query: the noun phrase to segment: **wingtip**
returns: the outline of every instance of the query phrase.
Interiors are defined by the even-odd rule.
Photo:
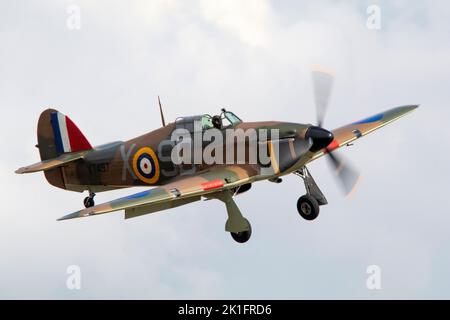
[[[57,221],[60,221],[73,219],[78,218],[83,216],[81,214],[80,216],[80,211],[76,212],[75,212],[64,216],[57,219]]]
[[[55,221],[62,221],[72,219],[74,218],[70,218],[66,216],[64,216],[59,218]]]
[[[417,109],[420,105],[421,104],[416,104],[412,105],[408,105],[403,107],[409,111],[413,111]]]
[[[28,172],[26,171],[30,168],[26,167],[23,167],[19,168],[16,170],[15,171],[16,174],[23,174]]]
[[[412,105],[406,105],[400,106],[396,108],[392,109],[393,112],[397,111],[401,113],[399,114],[405,115],[412,112],[417,109],[420,105],[421,104],[416,104]]]

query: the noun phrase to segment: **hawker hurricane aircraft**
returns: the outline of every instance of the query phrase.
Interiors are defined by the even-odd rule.
[[[356,140],[394,121],[416,109],[417,105],[397,107],[331,131],[326,130],[322,126],[331,91],[333,76],[327,72],[316,70],[313,75],[317,120],[317,125],[274,121],[258,122],[245,122],[230,111],[223,109],[220,115],[213,116],[207,115],[179,118],[173,123],[165,124],[160,101],[160,113],[163,126],[151,132],[125,142],[120,141],[94,147],[90,143],[69,117],[54,109],[45,110],[38,120],[37,137],[41,162],[18,169],[16,173],[27,173],[43,171],[47,180],[51,185],[67,190],[80,192],[89,191],[89,196],[84,199],[84,209],[65,216],[58,220],[64,220],[124,210],[126,219],[176,207],[200,200],[218,200],[224,203],[228,216],[225,227],[235,241],[242,243],[248,241],[251,235],[251,226],[236,204],[234,197],[249,190],[254,182],[265,180],[277,183],[282,182],[281,177],[290,174],[295,174],[303,179],[306,191],[297,201],[297,210],[302,218],[313,221],[318,216],[320,207],[328,202],[306,167],[309,163],[323,156],[329,158],[346,193],[350,193],[358,181],[359,174],[333,152],[338,148],[350,145]],[[224,136],[230,131],[244,133],[254,130],[257,150],[266,145],[269,162],[263,163],[259,160],[251,162],[248,158],[252,150],[249,135],[244,139],[233,139],[217,146],[217,134],[214,141],[205,139],[190,147],[192,154],[188,155],[186,149],[178,154],[184,159],[200,153],[201,159],[190,163],[174,161],[173,154],[179,144],[173,140],[174,132],[181,131],[189,137],[200,134],[204,137],[218,132]],[[98,205],[94,203],[95,193],[116,189],[138,186],[156,186],[148,190]],[[232,154],[232,161],[206,161],[201,156],[212,149],[211,155]],[[245,161],[238,160],[234,151],[244,148]],[[210,147],[215,142],[215,148]]]

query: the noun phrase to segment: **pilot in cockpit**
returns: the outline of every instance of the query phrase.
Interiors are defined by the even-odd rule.
[[[210,115],[204,115],[202,118],[202,122],[203,130],[206,130],[210,128],[215,128],[221,130],[221,129],[233,127],[238,124],[242,122],[242,120],[233,113],[229,111],[227,111],[223,108],[220,115],[216,115],[211,117]]]
[[[220,116],[221,115],[216,115],[212,117],[212,123],[214,127],[215,128],[220,130],[221,128],[222,130],[222,120]]]

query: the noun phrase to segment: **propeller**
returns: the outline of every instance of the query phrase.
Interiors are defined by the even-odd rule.
[[[322,127],[329,102],[331,95],[334,78],[334,74],[318,66],[314,66],[312,74],[315,102],[317,118],[317,123],[319,127]]]
[[[346,195],[351,196],[354,191],[355,191],[358,184],[361,178],[360,173],[354,169],[346,158],[336,155],[338,154],[328,153],[329,164],[330,163],[334,169],[340,183],[343,191]]]
[[[310,150],[314,152],[324,149],[332,143],[334,139],[333,133],[323,128],[323,124],[331,95],[334,78],[334,74],[331,72],[319,66],[315,66],[313,69],[312,74],[315,102],[317,118],[317,126],[311,126],[306,133],[306,138],[311,138],[313,144]],[[327,158],[336,175],[338,181],[339,181],[343,191],[346,195],[350,195],[357,185],[360,179],[360,175],[358,171],[352,167],[348,160],[343,157],[338,155],[330,150],[326,152]]]

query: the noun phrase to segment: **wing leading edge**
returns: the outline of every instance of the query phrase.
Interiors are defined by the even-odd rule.
[[[394,108],[359,121],[357,121],[339,128],[332,131],[335,139],[332,142],[327,148],[316,153],[311,161],[316,159],[328,152],[331,152],[354,141],[355,140],[360,138],[408,114],[418,108],[418,105],[408,105]]]

